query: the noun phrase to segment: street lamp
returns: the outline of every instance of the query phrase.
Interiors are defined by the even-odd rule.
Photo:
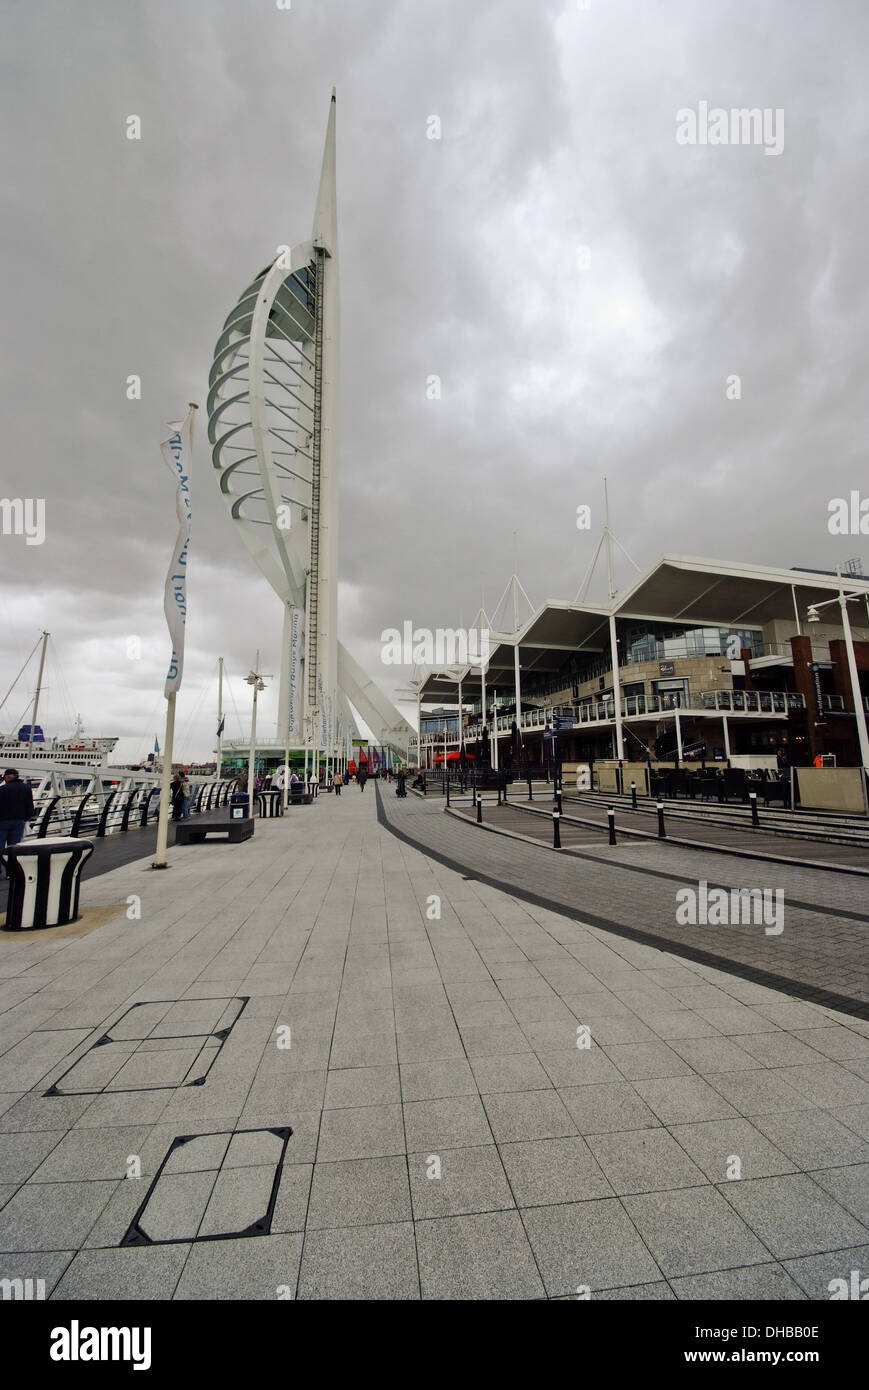
[[[249,754],[248,779],[248,818],[253,819],[253,807],[255,772],[256,742],[257,698],[259,692],[266,689],[260,673],[251,671],[245,682],[253,688],[253,700],[251,730],[251,740]],[[259,652],[257,652],[256,664],[259,665]]]
[[[808,623],[816,623],[820,621],[819,610],[838,602],[841,611],[843,628],[847,652],[850,678],[860,750],[861,763],[864,770],[869,769],[869,736],[859,679],[847,605],[853,599],[861,599],[865,595],[858,593],[845,594],[842,587],[840,571],[837,567],[837,576],[839,583],[839,594],[836,598],[808,607]]]

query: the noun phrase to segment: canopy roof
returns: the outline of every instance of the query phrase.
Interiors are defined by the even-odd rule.
[[[518,641],[522,675],[544,674],[561,670],[569,653],[609,650],[609,616],[668,623],[757,628],[774,619],[793,620],[797,610],[803,623],[810,605],[827,602],[838,594],[838,576],[802,569],[784,569],[668,554],[663,557],[624,593],[602,606],[549,600],[514,634],[490,634],[491,654],[486,673],[487,691],[513,685],[515,647]],[[458,678],[461,673],[463,698],[478,699],[481,694],[480,668],[457,668],[431,672],[420,685],[420,699],[458,700]],[[869,594],[869,579],[845,574],[842,582],[849,593]],[[838,622],[838,614],[828,609],[826,621]]]

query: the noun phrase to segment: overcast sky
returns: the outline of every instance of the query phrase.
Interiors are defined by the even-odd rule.
[[[41,724],[64,736],[79,709],[89,733],[121,735],[124,759],[146,755],[164,722],[163,684],[170,648],[163,615],[163,582],[175,535],[174,486],[158,450],[169,422],[198,400],[186,660],[175,756],[204,759],[214,745],[217,656],[224,655],[241,725],[228,699],[227,735],[246,732],[250,695],[242,680],[260,647],[262,671],[278,674],[281,610],[226,514],[207,449],[205,407],[212,349],[228,309],[280,245],[309,237],[330,93],[337,86],[342,312],[341,638],[360,662],[394,688],[411,674],[380,665],[380,633],[386,627],[470,624],[483,594],[491,610],[515,565],[533,602],[574,597],[600,533],[603,475],[608,476],[615,533],[643,569],[666,551],[779,565],[829,566],[869,550],[864,538],[828,535],[828,500],[869,486],[865,464],[867,417],[866,149],[869,144],[869,6],[858,0],[550,0],[293,0],[290,10],[263,0],[3,0],[2,109],[3,497],[46,499],[46,537],[41,547],[1,536],[0,700],[44,626],[55,644]],[[779,109],[780,154],[758,145],[679,145],[676,113],[701,104]],[[0,730],[13,729],[36,683],[35,667],[0,712]],[[274,731],[277,681],[262,698],[261,732]],[[576,507],[593,506],[592,531],[576,530]],[[141,375],[142,400],[126,400],[128,375]],[[142,140],[126,139],[127,116],[141,117]],[[441,400],[426,399],[430,376],[441,377]],[[127,637],[141,638],[141,660],[127,657]],[[741,378],[741,400],[726,398],[731,375]]]

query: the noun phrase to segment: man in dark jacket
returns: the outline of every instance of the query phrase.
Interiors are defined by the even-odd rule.
[[[22,840],[27,822],[35,813],[32,794],[29,784],[20,780],[16,769],[7,769],[0,784],[0,855],[9,846],[15,845]]]

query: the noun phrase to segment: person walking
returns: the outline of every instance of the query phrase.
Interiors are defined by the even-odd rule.
[[[181,771],[176,771],[173,775],[170,791],[172,814],[172,820],[177,821],[183,817],[185,796],[184,795],[184,780]]]
[[[343,784],[342,774],[336,770],[332,780],[335,793],[336,796],[340,796]]]
[[[357,780],[361,790],[364,792],[368,774],[363,766],[358,775]]]
[[[23,839],[27,821],[34,815],[34,807],[32,793],[29,783],[21,781],[15,768],[5,770],[0,788],[0,854]]]

